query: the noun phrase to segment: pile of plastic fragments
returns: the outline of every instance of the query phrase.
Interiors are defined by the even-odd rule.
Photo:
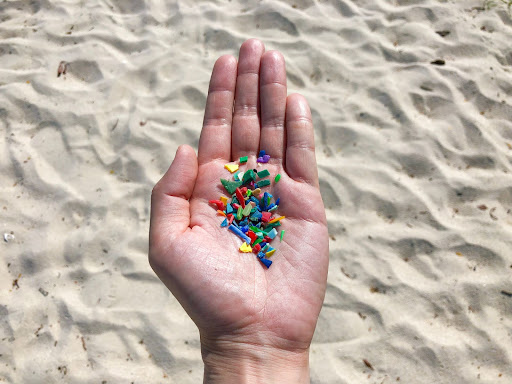
[[[210,200],[209,203],[216,205],[218,214],[225,217],[220,227],[226,227],[245,242],[239,248],[240,252],[248,253],[253,252],[268,269],[273,262],[268,258],[276,251],[270,244],[278,234],[277,227],[281,226],[281,220],[286,217],[274,215],[279,206],[280,198],[273,202],[273,196],[267,192],[262,192],[262,188],[271,185],[269,178],[270,172],[266,169],[262,170],[250,169],[242,173],[239,169],[240,165],[247,162],[248,156],[239,158],[239,164],[233,163],[226,164],[225,168],[233,174],[233,181],[221,179],[222,184],[232,199],[222,196],[217,200]],[[271,157],[261,150],[256,162],[261,163],[267,163]],[[279,182],[281,176],[277,174],[274,179],[275,183]],[[281,242],[285,231],[281,229],[280,234]]]

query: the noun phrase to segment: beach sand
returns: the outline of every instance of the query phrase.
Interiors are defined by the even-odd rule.
[[[203,373],[197,329],[177,302],[153,273],[147,261],[150,192],[170,163],[179,144],[197,147],[210,71],[217,56],[227,53],[237,55],[239,45],[249,37],[261,38],[268,49],[279,49],[286,58],[289,91],[305,94],[313,111],[321,188],[327,212],[331,254],[326,297],[311,350],[311,383],[512,383],[512,19],[505,5],[486,10],[482,1],[400,0],[180,1],[92,0],[84,1],[5,1],[0,3],[0,205],[2,234],[0,273],[0,383],[199,383]],[[57,77],[60,62],[67,73]]]

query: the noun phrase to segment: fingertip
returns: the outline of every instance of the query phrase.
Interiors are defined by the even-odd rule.
[[[230,54],[226,54],[221,56],[217,59],[215,63],[214,68],[217,68],[221,66],[225,68],[226,69],[236,68],[237,63],[237,59],[232,55]]]
[[[310,109],[309,104],[304,96],[298,93],[291,93],[287,98],[287,121],[298,120],[298,119],[302,120],[306,120],[312,122],[311,113]]]
[[[252,38],[247,40],[242,44],[240,48],[240,52],[245,51],[253,51],[258,52],[263,51],[264,53],[265,47],[263,43],[263,42],[258,39],[254,38]]]
[[[193,148],[188,145],[180,145],[177,150],[174,158],[168,170],[157,184],[156,189],[167,195],[179,197],[188,200],[192,193],[197,175],[198,170],[197,157]]]
[[[286,81],[285,62],[284,56],[278,51],[274,50],[266,51],[262,56],[261,61],[261,84],[263,85],[267,84],[278,83],[286,85]]]

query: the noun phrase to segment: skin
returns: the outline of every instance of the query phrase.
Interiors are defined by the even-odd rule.
[[[310,109],[304,97],[298,94],[287,95],[285,61],[278,51],[266,51],[261,41],[250,39],[241,46],[238,61],[231,55],[220,56],[213,67],[197,157],[191,146],[180,146],[169,169],[152,191],[149,260],[153,269],[182,305],[199,329],[205,370],[204,383],[309,383],[309,349],[325,293],[328,267],[328,234],[324,206],[320,195],[314,145],[314,133]],[[249,156],[248,163],[240,169],[268,169],[271,174],[272,185],[263,189],[282,199],[277,214],[286,216],[281,227],[286,233],[281,243],[277,237],[272,244],[277,250],[271,258],[274,264],[267,270],[253,254],[239,253],[242,240],[220,226],[222,219],[208,200],[228,196],[218,179],[231,177],[224,164],[237,161],[242,156]],[[268,164],[258,168],[256,160],[259,149],[263,149],[272,157]],[[282,179],[276,185],[272,179],[278,172]]]

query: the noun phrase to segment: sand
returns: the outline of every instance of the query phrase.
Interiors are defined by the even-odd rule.
[[[5,237],[0,246],[0,383],[200,383],[203,374],[196,327],[150,269],[147,259],[150,190],[168,166],[178,145],[187,143],[197,147],[210,70],[219,54],[235,53],[246,38],[259,37],[269,49],[280,49],[287,61],[289,92],[301,92],[309,99],[314,117],[319,171],[331,238],[328,289],[311,352],[311,383],[512,383],[512,165],[512,18],[503,4],[489,10],[482,8],[483,1],[399,0],[182,1],[91,0],[85,1],[5,1],[0,3],[0,226]],[[57,77],[60,62],[67,72]]]

